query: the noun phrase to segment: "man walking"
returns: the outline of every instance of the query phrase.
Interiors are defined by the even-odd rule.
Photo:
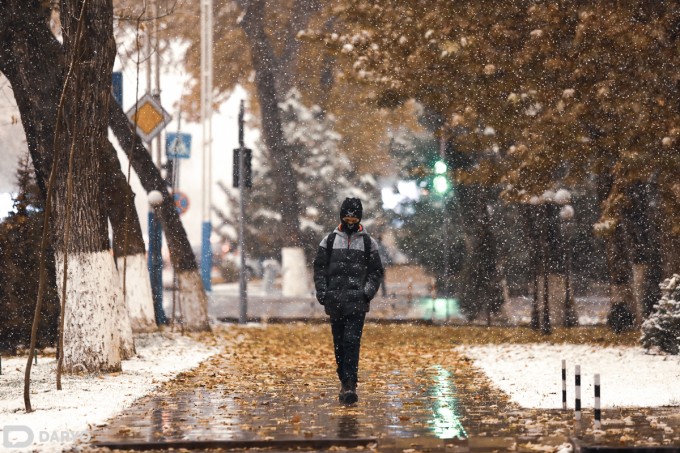
[[[317,299],[324,306],[326,314],[330,315],[338,377],[342,383],[339,397],[340,403],[353,404],[359,400],[356,391],[361,338],[366,314],[370,308],[370,302],[378,290],[384,272],[378,251],[378,244],[368,234],[360,223],[362,216],[362,204],[359,198],[346,198],[341,205],[340,213],[341,223],[335,230],[321,241],[314,263],[314,277]]]

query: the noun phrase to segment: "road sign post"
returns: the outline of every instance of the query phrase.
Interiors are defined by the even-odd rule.
[[[122,72],[118,71],[112,73],[112,93],[114,98],[122,108],[123,102],[123,81]]]
[[[160,221],[160,217],[156,211],[161,205],[163,201],[163,197],[161,193],[157,191],[151,191],[148,195],[150,209],[148,215],[148,222],[149,228],[148,233],[149,237],[148,258],[148,266],[154,306],[154,311],[157,325],[164,325],[168,323],[163,307],[163,303],[162,260],[161,250],[162,246],[162,229]]]
[[[241,100],[238,119],[239,133],[239,147],[238,160],[234,159],[234,165],[238,165],[238,169],[239,177],[238,181],[239,195],[239,246],[240,258],[239,281],[239,292],[240,306],[239,323],[244,324],[247,322],[247,286],[246,263],[245,230],[245,216],[247,188],[249,187],[250,171],[246,175],[247,168],[250,164],[249,159],[246,163],[246,155],[244,143],[244,101]]]

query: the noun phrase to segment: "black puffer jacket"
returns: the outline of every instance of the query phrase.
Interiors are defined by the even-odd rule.
[[[333,249],[329,261],[327,250],[327,235],[321,242],[314,263],[314,277],[317,299],[325,308],[325,312],[332,317],[337,317],[349,314],[353,312],[369,312],[370,302],[377,292],[383,276],[384,271],[378,251],[378,243],[370,237],[363,227],[349,236],[339,227],[334,230],[336,234],[333,244]],[[364,236],[368,236],[370,240],[370,255],[367,263],[364,247]]]

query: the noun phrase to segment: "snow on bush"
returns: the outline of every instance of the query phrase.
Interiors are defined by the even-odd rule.
[[[672,354],[676,355],[680,353],[680,275],[674,274],[672,278],[665,280],[660,286],[662,293],[662,297],[658,304],[654,305],[654,310],[650,316],[642,325],[642,335],[641,340],[643,347],[650,349],[654,348]]]

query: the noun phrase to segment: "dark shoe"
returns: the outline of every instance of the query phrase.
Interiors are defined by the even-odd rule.
[[[348,405],[354,404],[358,402],[358,396],[356,392],[356,383],[351,382],[346,386],[343,385],[343,389],[346,389],[343,396],[342,403]]]
[[[344,395],[344,404],[349,405],[354,404],[358,402],[358,396],[355,390],[349,389]]]
[[[339,394],[339,402],[341,403],[345,403],[345,398],[347,393],[350,389],[350,386],[345,384],[342,384]]]

